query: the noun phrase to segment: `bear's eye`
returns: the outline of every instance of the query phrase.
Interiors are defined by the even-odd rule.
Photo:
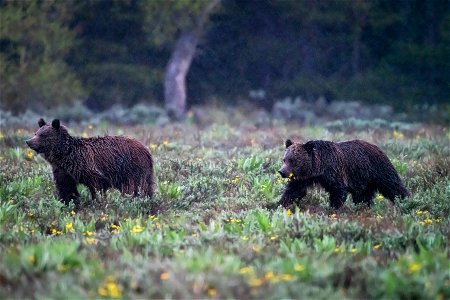
[[[39,134],[40,137],[45,138],[49,136],[49,133],[45,132],[43,132]]]

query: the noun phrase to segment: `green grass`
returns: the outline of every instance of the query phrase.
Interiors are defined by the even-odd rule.
[[[142,199],[122,196],[118,191],[111,190],[95,203],[91,203],[89,193],[85,187],[81,187],[82,209],[75,211],[57,200],[49,166],[43,159],[27,149],[23,141],[32,134],[35,128],[0,128],[0,298],[330,298],[411,298],[450,299],[449,251],[450,213],[450,166],[449,129],[426,125],[415,132],[404,132],[369,127],[332,132],[323,127],[305,127],[277,122],[258,127],[243,118],[228,120],[202,128],[186,123],[160,127],[144,125],[120,128],[111,125],[95,128],[69,127],[74,134],[102,135],[105,131],[133,136],[148,145],[154,155],[156,166],[157,191],[153,199]],[[285,182],[277,174],[283,153],[285,138],[342,140],[361,138],[377,144],[384,149],[413,195],[394,206],[379,195],[371,208],[353,205],[349,198],[344,208],[336,212],[329,207],[327,194],[321,189],[313,188],[298,207],[287,210],[273,207],[281,195]]]

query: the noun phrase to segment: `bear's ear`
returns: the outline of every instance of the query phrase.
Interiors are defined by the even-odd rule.
[[[293,143],[291,139],[287,139],[285,143],[286,148],[290,147]]]
[[[45,125],[46,125],[46,123],[43,118],[40,118],[38,122],[39,127],[41,127]]]
[[[56,129],[59,129],[60,127],[60,120],[58,119],[54,119],[52,122],[52,127]]]
[[[303,148],[308,152],[306,153],[310,154],[316,149],[315,144],[315,142],[314,141],[310,141],[306,143],[303,146]]]

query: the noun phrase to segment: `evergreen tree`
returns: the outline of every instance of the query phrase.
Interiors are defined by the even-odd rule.
[[[1,107],[17,113],[26,109],[42,110],[56,104],[70,102],[83,97],[83,88],[76,75],[64,61],[74,42],[74,34],[69,28],[67,23],[70,17],[70,3],[63,1],[44,1],[30,0],[28,1],[5,1],[0,4],[0,91]]]

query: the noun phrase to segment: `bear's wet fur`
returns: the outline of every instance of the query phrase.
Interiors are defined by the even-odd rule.
[[[290,179],[279,202],[282,206],[286,207],[306,196],[307,188],[314,184],[320,184],[329,194],[330,205],[335,209],[339,209],[345,201],[349,192],[355,204],[364,203],[371,206],[373,197],[377,191],[394,203],[395,198],[404,198],[410,195],[391,162],[384,152],[377,146],[361,140],[356,140],[341,142],[334,142],[318,140],[305,143],[294,143],[290,140],[286,140],[286,150],[282,167],[279,172],[282,177]]]
[[[124,194],[136,196],[152,196],[154,191],[153,160],[151,153],[142,143],[134,139],[122,136],[109,136],[85,138],[71,136],[65,126],[61,125],[57,118],[49,125],[41,118],[38,123],[40,127],[33,137],[26,141],[27,145],[38,153],[42,154],[52,167],[53,175],[59,199],[68,204],[72,199],[78,207],[79,201],[79,193],[77,189],[77,184],[83,184],[87,186],[93,199],[95,201],[97,192],[104,192],[110,188],[116,188]]]

